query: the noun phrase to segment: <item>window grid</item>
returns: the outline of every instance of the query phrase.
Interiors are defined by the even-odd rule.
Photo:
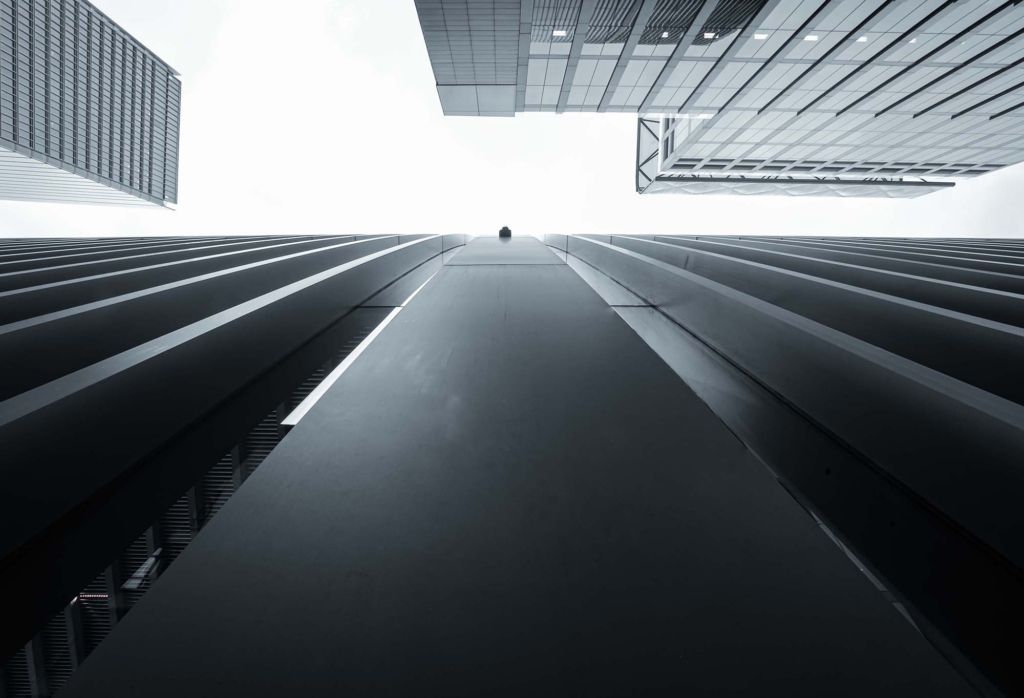
[[[177,136],[181,86],[174,72],[86,0],[0,0],[0,148],[41,161],[154,203],[177,203]],[[0,196],[11,185],[1,181]]]

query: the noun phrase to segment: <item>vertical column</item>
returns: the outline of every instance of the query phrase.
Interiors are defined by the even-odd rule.
[[[277,427],[277,438],[279,443],[287,433],[288,429],[282,426],[282,423],[289,412],[288,407],[285,403],[281,403],[276,409]]]
[[[161,555],[163,547],[163,541],[162,532],[159,519],[157,519],[151,527],[145,532],[146,539],[147,553],[154,562],[148,572],[149,577],[153,580],[157,579],[161,570]]]
[[[166,72],[163,66],[154,60],[153,67],[152,92],[153,100],[151,135],[151,154],[153,189],[152,194],[163,201],[166,192],[165,163],[164,154],[166,146],[165,138],[167,105],[166,86]]]
[[[193,539],[198,533],[202,525],[204,518],[202,488],[202,479],[197,484],[188,490],[187,498],[190,532]]]
[[[46,678],[42,639],[41,634],[37,634],[26,646],[27,663],[31,695],[35,698],[49,695],[48,686]]]
[[[32,53],[33,49],[31,40],[32,26],[30,18],[31,7],[30,0],[15,0],[15,12],[17,40],[17,89],[16,93],[18,125],[18,143],[26,147],[32,148],[31,132],[32,128],[31,120],[32,116],[30,106],[34,101],[32,79]]]
[[[124,42],[120,35],[111,28],[112,42],[112,83],[111,106],[112,135],[111,139],[113,168],[111,178],[120,183],[124,183],[124,90],[125,86],[124,63]]]
[[[10,42],[11,62],[0,61],[0,137],[13,141],[17,141],[17,88],[18,56],[17,33],[17,6],[0,3],[0,25],[6,32],[9,28],[11,38]]]
[[[59,140],[60,160],[73,165],[74,157],[76,120],[74,114],[74,101],[75,95],[74,72],[69,65],[69,56],[74,54],[75,48],[73,44],[74,33],[68,25],[67,9],[63,0],[55,0],[57,4],[57,24],[60,33],[59,46],[59,118],[60,131]]]
[[[73,600],[64,610],[64,617],[66,626],[68,647],[70,651],[70,659],[72,671],[76,670],[85,659],[85,646],[83,633],[80,603]]]
[[[240,446],[236,446],[230,451],[232,471],[232,483],[236,491],[244,481],[246,477],[242,461],[243,461]]]
[[[156,61],[150,59],[147,62],[149,69],[147,82],[148,88],[148,107],[147,136],[144,144],[147,167],[147,186],[146,190],[150,195],[154,195],[153,166],[154,115],[156,107],[155,97]]]
[[[112,118],[111,101],[112,97],[111,76],[111,44],[110,33],[106,24],[101,18],[97,18],[99,37],[99,93],[98,98],[99,106],[98,120],[100,175],[112,180]]]
[[[77,166],[90,170],[89,125],[88,121],[90,88],[89,71],[89,52],[90,40],[87,19],[87,8],[78,0],[74,2],[74,24],[76,28],[75,75],[75,93],[76,139],[75,161]]]
[[[129,78],[127,82],[128,88],[125,98],[129,100],[129,111],[128,146],[126,154],[129,162],[129,175],[127,185],[133,189],[139,189],[141,172],[138,154],[139,132],[139,112],[138,53],[137,46],[125,40],[125,69]]]
[[[42,10],[42,23],[41,32],[43,36],[41,41],[43,52],[41,57],[43,69],[42,76],[44,88],[43,95],[43,152],[50,155],[52,150],[51,129],[53,118],[51,110],[51,82],[52,78],[51,63],[51,31],[50,7],[48,0],[44,0]]]
[[[173,203],[177,203],[178,188],[179,144],[180,112],[180,84],[174,76],[167,75],[168,97],[167,128],[166,133],[167,143],[165,152],[166,170],[166,183],[165,187],[167,192],[165,199]]]
[[[118,560],[108,567],[104,574],[104,579],[106,586],[108,610],[111,628],[115,627],[119,620],[123,606],[120,579],[120,561]]]
[[[46,137],[47,107],[46,93],[47,85],[46,81],[45,34],[46,30],[45,15],[45,8],[40,0],[28,0],[30,4],[31,62],[31,88],[32,108],[31,113],[32,135],[32,149],[40,153],[47,153]]]
[[[520,8],[519,40],[517,70],[516,97],[515,110],[522,111],[525,107],[525,97],[532,29],[533,9],[534,4],[533,0],[522,0]]]

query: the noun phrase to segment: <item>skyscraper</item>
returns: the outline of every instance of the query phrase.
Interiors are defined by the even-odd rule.
[[[86,0],[6,0],[0,3],[0,199],[122,205],[163,205],[177,202],[178,145],[181,89],[178,73]]]
[[[957,179],[977,176],[1024,160],[1024,60],[1021,56],[1024,9],[1014,2],[927,0],[834,0],[819,2],[788,0],[416,0],[444,114],[511,116],[519,112],[625,112],[638,113],[636,187],[639,193],[716,193],[912,197],[953,186]]]
[[[178,698],[183,695],[314,696],[672,695],[1001,697],[1024,695],[1019,636],[1024,623],[1024,543],[1018,514],[1024,490],[1024,241],[1008,239],[794,238],[611,234],[521,236],[504,226],[496,237],[427,234],[0,240],[0,599],[0,698]],[[452,41],[450,75],[476,81],[447,94],[483,113],[502,111],[509,54],[503,37],[471,44],[494,59],[466,67]],[[511,6],[499,6],[484,20],[469,1],[469,32],[505,24]],[[813,186],[913,189],[897,177],[880,185],[860,180]],[[739,24],[728,15],[707,32],[712,43]],[[600,5],[561,3],[547,9],[599,13]]]
[[[121,696],[237,695],[665,695],[1018,696],[1024,683],[1015,641],[1024,616],[1019,525],[1024,384],[1014,370],[1024,345],[1020,240],[758,239],[555,235],[512,238],[444,236],[22,240],[1,243],[0,348],[0,596],[0,682],[7,698]]]

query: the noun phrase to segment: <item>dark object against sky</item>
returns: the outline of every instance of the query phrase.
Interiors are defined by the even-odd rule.
[[[499,238],[511,238],[511,230],[507,226],[503,226],[499,231]]]

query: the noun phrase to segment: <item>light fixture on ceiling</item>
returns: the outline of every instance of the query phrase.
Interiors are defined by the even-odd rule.
[[[763,33],[755,33],[753,37],[754,39],[760,41],[768,39],[768,35]]]
[[[862,43],[867,42],[867,38],[866,36],[862,36],[855,40],[859,43]]]
[[[818,36],[816,35],[806,35],[804,38],[805,41],[816,41],[818,40]]]
[[[661,36],[663,38],[667,38],[669,37],[669,33],[666,31],[664,31]]]
[[[913,44],[917,42],[917,40],[916,38],[912,38],[909,43]]]
[[[553,31],[553,36],[558,37],[564,37],[567,35],[566,30],[557,30],[557,29]]]
[[[703,35],[705,39],[712,39],[716,38],[717,34],[713,32],[705,32]]]

